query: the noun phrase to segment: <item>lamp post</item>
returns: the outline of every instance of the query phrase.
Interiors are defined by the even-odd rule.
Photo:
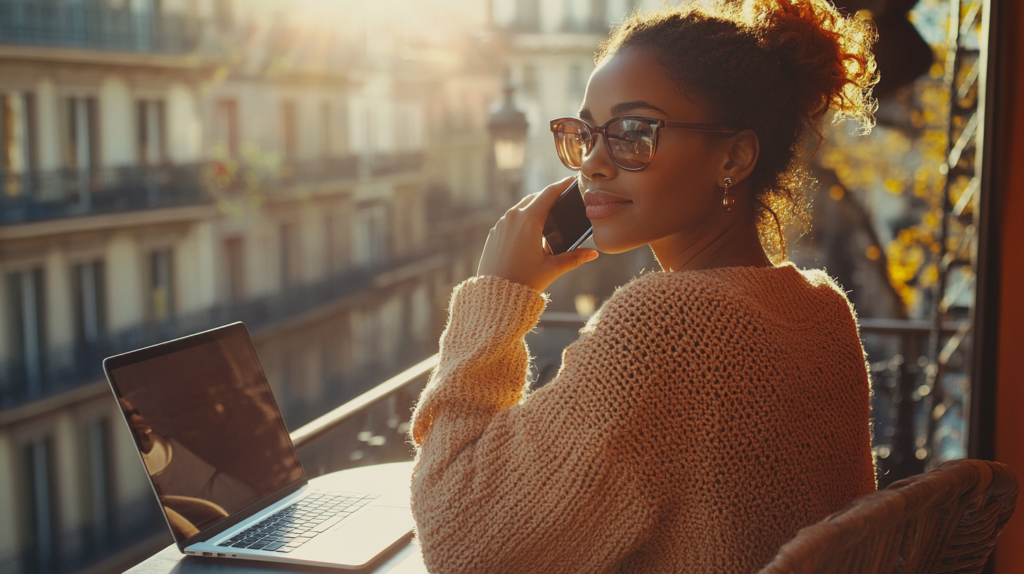
[[[497,168],[497,179],[507,198],[514,204],[518,199],[521,182],[521,171],[524,161],[525,147],[528,125],[525,114],[516,108],[513,99],[514,88],[510,83],[506,83],[504,90],[505,97],[501,107],[490,115],[488,127],[493,145],[495,164]]]

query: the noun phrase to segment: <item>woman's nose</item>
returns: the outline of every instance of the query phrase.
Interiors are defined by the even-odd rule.
[[[593,142],[589,153],[584,155],[583,161],[580,170],[584,177],[592,180],[597,179],[607,179],[615,177],[618,168],[611,160],[610,156],[606,147],[606,143],[604,134],[594,134],[592,142]]]

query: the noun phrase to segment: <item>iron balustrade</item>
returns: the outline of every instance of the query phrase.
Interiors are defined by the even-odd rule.
[[[414,173],[421,169],[424,159],[421,153],[402,153],[393,155],[354,156],[285,162],[275,166],[256,166],[231,160],[216,160],[202,163],[153,166],[135,166],[99,169],[67,169],[18,173],[0,170],[0,225],[14,225],[66,218],[99,215],[150,209],[214,204],[215,200],[243,191],[270,194],[288,192],[296,186],[318,185],[405,173]]]
[[[25,356],[0,362],[0,409],[8,409],[83,386],[102,379],[102,361],[105,357],[173,339],[236,321],[242,321],[254,332],[321,309],[326,305],[371,289],[378,277],[436,254],[442,256],[451,249],[447,247],[375,267],[353,268],[316,283],[295,285],[277,294],[234,303],[218,305],[193,313],[173,315],[163,320],[142,323],[130,328],[102,335],[98,339],[44,349],[29,365]]]
[[[965,376],[954,369],[947,370],[942,382],[946,390],[937,436],[929,435],[925,398],[929,374],[927,350],[934,323],[929,321],[874,319],[860,319],[860,330],[869,354],[869,365],[873,389],[872,417],[880,486],[905,477],[910,460],[919,462],[922,450],[927,445],[934,464],[964,456],[958,434],[963,432],[967,396],[961,383]],[[294,431],[292,436],[307,470],[315,475],[357,466],[410,459],[414,454],[406,438],[413,405],[426,384],[428,375],[438,363],[438,355],[433,355],[363,394]],[[588,318],[572,313],[547,312],[542,315],[537,332],[527,337],[544,336],[544,330],[580,329]],[[949,322],[942,325],[942,333],[948,340],[963,330],[963,323]],[[533,386],[541,386],[547,365],[535,364],[542,377]],[[534,341],[530,351],[539,352]]]
[[[410,152],[406,153],[398,153],[389,155],[369,156],[367,160],[369,167],[369,173],[373,176],[381,176],[418,171],[422,166],[424,159],[423,154],[418,152]]]
[[[103,525],[91,521],[72,529],[55,529],[47,540],[31,539],[14,550],[0,555],[0,573],[23,573],[42,572],[58,574],[87,571],[105,559],[122,552],[138,552],[140,547],[155,550],[165,547],[174,541],[161,514],[156,498],[147,490],[137,497],[109,508]]]
[[[202,184],[205,164],[188,164],[153,167],[138,166],[100,169],[66,169],[44,172],[19,173],[0,171],[0,225],[19,224],[73,217],[202,204],[211,202]]]
[[[298,161],[286,161],[275,171],[267,174],[268,181],[279,183],[292,183],[315,184],[341,180],[357,179],[360,175],[360,160],[358,156],[351,155],[337,158],[326,158]]]
[[[0,44],[5,44],[177,55],[195,52],[200,45],[201,21],[197,18],[184,15],[162,13],[156,10],[131,10],[127,1],[120,7],[111,6],[109,2],[91,1],[71,2],[56,0],[0,0]]]

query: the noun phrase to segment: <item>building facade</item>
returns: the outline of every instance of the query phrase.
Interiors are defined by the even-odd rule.
[[[0,0],[1,187],[0,204],[0,542],[0,572],[76,571],[88,567],[115,568],[147,545],[166,543],[166,531],[136,453],[99,367],[103,357],[238,320],[246,321],[289,428],[295,428],[435,350],[451,286],[471,273],[496,207],[488,193],[490,159],[486,129],[487,104],[497,99],[501,71],[452,63],[443,73],[405,61],[388,68],[369,64],[358,43],[288,26],[269,17],[282,8],[271,2],[236,12],[231,2],[35,2]]]

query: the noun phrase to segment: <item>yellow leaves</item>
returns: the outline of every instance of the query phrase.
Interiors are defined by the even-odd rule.
[[[900,230],[897,236],[897,243],[905,247],[908,247],[914,244],[917,240],[915,230],[911,228]]]
[[[941,170],[949,150],[948,133],[950,96],[941,80],[945,72],[940,54],[931,70],[934,79],[922,78],[906,94],[903,129],[879,125],[868,137],[856,137],[841,129],[829,130],[819,158],[820,165],[835,172],[840,184],[823,190],[833,201],[850,200],[864,204],[865,210],[877,216],[881,225],[898,225],[897,229],[880,229],[882,237],[892,234],[893,239],[882,245],[869,247],[863,252],[867,261],[880,261],[884,255],[890,282],[909,310],[924,302],[923,294],[937,284],[939,274],[938,261],[943,249],[940,242],[946,174]],[[949,227],[950,249],[958,249],[965,231],[954,220]],[[949,192],[954,203],[963,193],[969,182],[951,181]]]

